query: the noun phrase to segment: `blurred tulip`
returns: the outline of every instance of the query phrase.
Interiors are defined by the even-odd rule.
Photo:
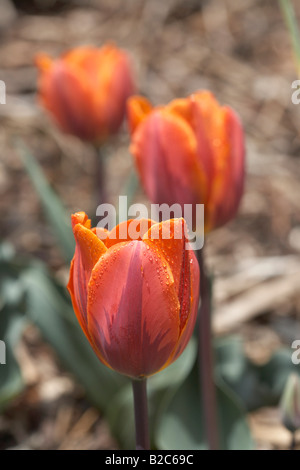
[[[293,433],[299,429],[300,429],[300,380],[299,376],[295,373],[291,373],[288,378],[282,397],[280,405],[282,418],[282,421],[285,427]]]
[[[118,130],[124,118],[126,107],[126,100],[134,91],[134,84],[129,59],[126,53],[111,45],[107,45],[99,49],[94,47],[79,47],[68,52],[58,59],[54,60],[44,54],[39,54],[36,58],[36,63],[40,72],[38,86],[40,102],[47,109],[61,129],[65,132],[76,136],[87,141],[100,142]]]
[[[81,212],[72,216],[73,230],[76,242],[75,255],[71,264],[68,288],[76,315],[81,326],[99,359],[110,368],[133,378],[141,378],[154,374],[176,360],[186,346],[192,334],[196,319],[199,294],[199,266],[193,251],[188,249],[187,241],[184,234],[185,224],[184,219],[174,219],[159,224],[147,219],[129,221],[121,224],[110,232],[92,228],[85,213]],[[162,234],[169,223],[170,238],[165,240]],[[139,237],[132,240],[132,229],[138,228]],[[121,232],[125,229],[127,236],[125,240]]]
[[[176,99],[166,106],[153,108],[145,98],[136,96],[129,99],[127,105],[129,126],[132,136],[130,150],[134,157],[141,181],[151,202],[158,204],[165,203],[171,205],[175,203],[183,204],[205,204],[205,230],[208,231],[224,224],[235,216],[243,192],[244,180],[244,138],[241,123],[232,109],[228,107],[221,107],[209,91],[199,91],[185,99]]]

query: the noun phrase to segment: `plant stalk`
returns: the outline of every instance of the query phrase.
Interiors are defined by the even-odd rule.
[[[296,432],[292,432],[292,437],[290,446],[290,450],[295,450],[296,448]]]
[[[214,360],[212,336],[211,323],[211,303],[210,282],[205,267],[203,256],[203,249],[196,251],[200,269],[200,294],[201,302],[199,310],[199,354],[200,382],[202,391],[203,403],[203,409],[205,424],[205,430],[207,443],[210,450],[217,450],[219,446],[217,407],[216,390],[214,380]]]
[[[297,66],[298,75],[300,76],[300,34],[296,16],[291,0],[279,0],[279,2],[287,28],[289,31],[295,58]]]
[[[134,403],[135,422],[136,436],[136,450],[150,450],[149,426],[148,419],[147,387],[147,381],[145,377],[144,379],[132,380]]]
[[[106,177],[106,161],[105,163],[106,158],[103,146],[95,147],[96,153],[96,168],[95,175],[96,179],[95,183],[96,187],[95,189],[96,193],[96,207],[101,204],[107,203],[107,197],[105,185]]]

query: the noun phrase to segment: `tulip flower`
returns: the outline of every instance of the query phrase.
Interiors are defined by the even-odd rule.
[[[71,264],[70,275],[68,286],[76,316],[89,342],[102,363],[118,372],[133,378],[142,378],[152,375],[175,361],[185,348],[192,334],[196,319],[199,294],[199,268],[197,260],[185,236],[186,225],[184,219],[174,219],[160,223],[144,219],[124,222],[110,232],[93,228],[85,213],[79,212],[72,216],[73,231],[76,243],[75,254]],[[166,232],[170,235],[167,239]]]
[[[154,108],[145,98],[137,96],[129,98],[127,107],[129,126],[132,137],[130,149],[135,159],[137,169],[144,188],[151,202],[158,204],[165,203],[171,205],[175,203],[183,204],[204,204],[205,212],[205,228],[206,232],[222,225],[234,217],[237,211],[243,191],[244,181],[244,140],[242,127],[238,117],[230,107],[221,107],[209,91],[200,91],[184,99],[176,99],[166,106]]]
[[[38,85],[40,102],[51,115],[62,131],[76,136],[83,140],[99,143],[118,130],[124,118],[126,107],[126,100],[134,91],[134,84],[129,59],[126,53],[111,45],[107,45],[101,48],[89,47],[80,47],[72,50],[55,60],[44,54],[39,54],[35,60],[40,73]]]

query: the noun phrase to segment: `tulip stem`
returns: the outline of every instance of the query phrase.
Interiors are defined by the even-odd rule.
[[[295,58],[297,66],[298,73],[300,76],[300,34],[296,16],[292,1],[290,0],[279,0],[279,2],[283,15],[285,21],[290,35],[291,40]]]
[[[148,414],[147,391],[147,381],[144,377],[144,379],[132,380],[133,391],[134,401],[135,423],[136,433],[136,450],[150,450],[149,426],[148,421]]]
[[[210,450],[217,450],[219,446],[218,429],[217,407],[216,390],[214,382],[214,359],[212,339],[211,318],[211,294],[210,281],[206,271],[203,256],[203,249],[197,251],[197,256],[199,264],[201,281],[200,282],[200,294],[201,302],[199,312],[199,355],[200,377],[200,381],[202,392],[203,406],[203,410],[205,422],[205,430],[207,443]]]

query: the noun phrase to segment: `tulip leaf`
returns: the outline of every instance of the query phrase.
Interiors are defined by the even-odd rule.
[[[0,412],[4,409],[11,400],[21,393],[24,387],[24,384],[20,369],[13,352],[15,347],[16,341],[12,341],[11,336],[15,337],[20,335],[23,327],[23,322],[15,320],[13,320],[14,325],[8,329],[7,328],[5,336],[1,336],[1,341],[3,341],[5,345],[5,362],[0,364]],[[6,314],[4,311],[0,311],[2,323],[2,316]],[[2,361],[2,348],[1,350],[0,359],[0,362]],[[12,335],[12,329],[14,330]]]
[[[299,365],[293,363],[291,357],[293,350],[286,348],[281,348],[274,353],[266,364],[258,367],[258,373],[260,384],[267,392],[268,401],[267,406],[277,405],[280,399],[289,375],[293,372],[300,375]]]
[[[219,375],[230,388],[239,396],[245,407],[249,412],[258,408],[265,402],[265,392],[263,388],[260,388],[257,368],[245,355],[243,348],[243,343],[241,338],[237,336],[234,336],[216,341],[216,367]]]
[[[158,448],[172,450],[196,450],[206,449],[204,432],[203,415],[200,390],[198,385],[199,381],[197,368],[196,365],[187,379],[177,390],[166,406],[158,422],[155,434]],[[237,398],[234,394],[229,391],[222,381],[218,379],[217,388],[217,396],[219,420],[220,447],[223,449],[235,450],[242,449],[252,449],[252,443],[250,431],[245,418],[245,412]]]
[[[51,344],[63,363],[77,378],[86,390],[87,395],[93,404],[103,410],[107,405],[114,393],[118,391],[125,381],[123,377],[100,363],[87,340],[78,323],[69,300],[62,289],[49,276],[46,270],[42,265],[37,264],[31,268],[26,270],[22,276],[27,293],[28,309],[29,318],[38,326],[46,340]]]
[[[6,407],[10,400],[19,394],[23,389],[24,385],[19,366],[14,355],[14,350],[19,340],[25,324],[25,294],[24,287],[19,278],[19,267],[15,262],[13,248],[8,244],[4,243],[0,245],[0,338],[1,342],[0,347],[0,412]]]
[[[217,371],[229,388],[235,392],[239,397],[248,411],[252,411],[265,406],[274,406],[278,404],[285,384],[289,374],[292,372],[300,373],[299,368],[292,362],[291,358],[292,350],[283,348],[275,352],[268,362],[263,365],[258,365],[251,362],[245,355],[242,340],[236,336],[220,340],[216,344],[216,355]]]
[[[74,238],[72,233],[70,219],[67,215],[66,211],[60,199],[51,187],[38,163],[27,148],[18,141],[17,150],[21,157],[29,177],[41,201],[46,215],[56,237],[66,261],[70,262],[73,256],[75,245]]]
[[[134,414],[133,395],[131,382],[129,378],[127,378],[127,385],[120,390],[108,403],[107,409],[105,411],[107,416],[111,431],[119,443],[122,449],[130,450],[135,448],[135,427]],[[149,400],[148,405],[149,407]]]
[[[298,23],[296,14],[291,0],[279,0],[279,4],[281,8],[284,19],[286,23],[287,28],[289,32],[294,54],[296,61],[297,65],[298,73],[300,72],[300,35]]]
[[[6,305],[0,309],[0,338],[1,342],[0,355],[0,412],[5,408],[9,401],[16,397],[23,389],[24,385],[20,369],[15,357],[14,351],[24,327],[25,321],[22,311],[18,309],[18,305]],[[5,286],[8,286],[7,281]]]

